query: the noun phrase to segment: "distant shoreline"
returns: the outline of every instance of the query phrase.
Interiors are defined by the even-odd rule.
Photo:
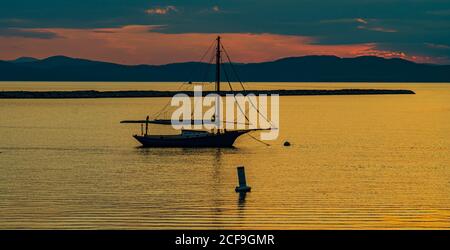
[[[264,82],[400,82],[450,82],[450,65],[420,64],[398,58],[390,59],[372,56],[362,56],[351,58],[342,58],[334,56],[313,56],[290,57],[282,58],[277,60],[257,63],[235,63],[232,68],[229,64],[223,64],[222,69],[230,75],[223,74],[221,79],[225,84],[225,81]],[[93,82],[97,81],[116,82],[149,82],[153,81],[162,82],[182,82],[187,81],[202,82],[215,80],[215,73],[211,64],[202,62],[189,62],[173,63],[162,65],[126,65],[61,56],[54,56],[42,59],[4,61],[0,60],[0,81],[68,81]]]
[[[192,97],[194,93],[193,91],[113,91],[103,91],[87,90],[85,91],[0,91],[0,99],[82,99],[105,98],[140,98],[163,97],[171,97],[177,94],[185,94]],[[251,93],[256,95],[265,94],[278,94],[281,96],[305,96],[328,95],[369,95],[414,94],[416,93],[411,90],[407,90],[399,89],[395,90],[385,89],[347,89],[325,90],[311,90],[262,90],[240,91],[230,92],[232,91],[225,91],[221,92],[221,95],[241,93],[245,95]],[[204,91],[203,95],[214,93],[213,91]]]

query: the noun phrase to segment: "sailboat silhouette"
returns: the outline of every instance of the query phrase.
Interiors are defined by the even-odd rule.
[[[182,129],[181,134],[173,135],[152,135],[148,134],[148,125],[150,124],[171,125],[173,121],[161,119],[150,120],[148,116],[145,120],[131,120],[121,121],[121,123],[134,123],[145,124],[145,133],[143,130],[141,134],[132,136],[145,147],[220,147],[232,147],[237,138],[242,135],[252,131],[263,130],[269,130],[264,128],[229,130],[220,128],[220,126],[212,131],[208,131],[192,129]],[[222,49],[221,38],[219,35],[216,40],[216,50],[215,57],[216,61],[215,88],[215,93],[217,94],[217,98],[220,98],[221,86],[221,55]],[[204,124],[208,122],[219,124],[220,110],[218,103],[216,99],[216,110],[212,121],[200,121],[192,120],[188,121],[188,124]]]

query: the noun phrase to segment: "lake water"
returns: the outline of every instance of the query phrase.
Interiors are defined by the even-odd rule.
[[[377,88],[410,89],[416,91],[415,95],[334,96],[302,96],[280,97],[280,138],[266,146],[246,136],[239,138],[234,149],[141,149],[130,135],[139,132],[138,126],[118,124],[122,119],[139,119],[156,112],[167,102],[168,98],[35,100],[0,100],[0,229],[30,228],[35,229],[67,228],[72,229],[423,229],[450,228],[450,84],[340,83],[253,83],[249,88],[284,89]],[[175,89],[178,83],[40,83],[2,82],[0,90],[61,90],[94,89],[100,90],[163,89]],[[237,183],[236,170],[237,165],[245,165],[249,184],[253,191],[242,198],[233,190]],[[282,147],[284,139],[292,143],[291,147]],[[152,132],[161,132],[162,128],[154,126]]]

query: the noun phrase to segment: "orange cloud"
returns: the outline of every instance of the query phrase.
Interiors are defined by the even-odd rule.
[[[168,6],[164,7],[160,7],[152,8],[146,10],[146,13],[152,15],[164,15],[169,13],[170,12],[178,12],[178,9],[174,6]]]
[[[365,19],[361,18],[356,18],[355,21],[359,23],[368,24],[368,23]]]
[[[389,33],[394,33],[398,31],[394,29],[392,29],[381,27],[369,27],[362,25],[361,25],[356,28],[361,29],[373,31]]]
[[[83,58],[126,64],[164,64],[176,62],[196,61],[213,42],[217,34],[192,33],[174,34],[168,34],[157,32],[162,26],[153,26],[133,25],[119,28],[97,29],[63,29],[59,28],[45,29],[27,29],[23,31],[44,32],[50,32],[56,34],[57,38],[47,39],[8,37],[0,37],[0,49],[3,59],[12,59],[22,56],[28,56],[43,58],[55,55],[64,55],[72,57]],[[235,62],[260,62],[273,60],[285,57],[312,55],[335,55],[341,57],[353,57],[365,55],[375,55],[385,57],[398,57],[418,61],[423,60],[429,62],[432,58],[421,57],[416,55],[410,56],[402,52],[379,50],[376,44],[370,43],[343,45],[327,45],[317,44],[317,40],[311,37],[268,34],[234,33],[222,34],[224,45]]]

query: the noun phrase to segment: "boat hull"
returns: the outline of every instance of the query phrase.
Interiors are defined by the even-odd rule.
[[[240,131],[228,131],[224,133],[218,134],[207,134],[203,136],[194,137],[190,137],[182,138],[184,137],[166,136],[144,136],[134,135],[134,138],[141,143],[143,147],[181,147],[185,148],[189,147],[193,148],[200,147],[223,148],[228,147],[232,147],[236,139],[241,135],[250,132],[245,130]]]

